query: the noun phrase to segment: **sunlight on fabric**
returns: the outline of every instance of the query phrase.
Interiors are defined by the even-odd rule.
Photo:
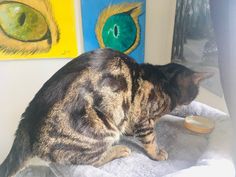
[[[176,173],[165,176],[166,177],[172,177],[170,176],[179,177],[196,177],[205,176],[224,177],[235,177],[235,168],[233,163],[231,162],[233,161],[222,159],[218,159],[216,160],[212,159],[209,161],[201,161],[202,165],[198,166],[196,166],[183,170],[180,171]],[[204,164],[205,162],[205,166]]]

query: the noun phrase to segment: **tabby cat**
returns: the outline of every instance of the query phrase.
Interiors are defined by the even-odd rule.
[[[157,147],[154,128],[156,120],[179,105],[188,104],[195,98],[198,93],[199,82],[208,77],[208,73],[203,73],[195,72],[183,66],[174,63],[161,66],[146,64],[137,64],[133,59],[126,55],[117,51],[110,49],[99,49],[81,55],[64,66],[47,81],[35,96],[23,114],[17,130],[15,139],[13,145],[9,154],[0,167],[0,177],[7,177],[15,175],[24,165],[27,159],[36,156],[48,161],[69,165],[87,165],[100,166],[114,159],[128,156],[132,152],[129,148],[123,145],[114,145],[119,139],[121,135],[133,135],[141,142],[146,153],[152,160],[165,160],[169,157],[166,151]]]

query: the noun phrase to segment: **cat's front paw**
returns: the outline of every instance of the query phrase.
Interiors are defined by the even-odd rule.
[[[168,153],[163,149],[159,149],[159,151],[155,158],[153,159],[160,161],[167,160],[168,158]]]

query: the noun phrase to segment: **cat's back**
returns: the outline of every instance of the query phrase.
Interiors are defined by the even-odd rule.
[[[99,49],[85,53],[74,59],[67,64],[63,67],[56,73],[52,76],[52,78],[47,82],[51,82],[55,80],[60,80],[60,81],[65,77],[69,75],[74,74],[77,76],[82,76],[82,72],[86,70],[97,74],[98,72],[102,74],[110,72],[112,74],[117,75],[123,73],[123,69],[127,71],[127,73],[131,73],[133,69],[137,69],[138,64],[135,61],[135,60],[124,54],[118,51],[113,50],[113,49],[106,48],[104,49]]]
[[[112,49],[104,48],[106,49],[99,49],[89,52],[83,54],[73,60],[63,67],[48,81],[48,85],[52,85],[55,83],[62,85],[60,86],[67,85],[68,88],[64,89],[65,92],[70,93],[69,88],[74,87],[81,89],[87,92],[102,91],[105,87],[109,88],[111,92],[117,92],[130,90],[128,88],[131,84],[132,75],[139,65],[133,59],[126,55],[120,52],[116,51]],[[63,80],[71,80],[70,83],[63,84]],[[46,86],[47,82],[43,87]]]
[[[132,69],[133,64],[135,66],[137,65],[135,61],[126,55],[117,51],[110,49],[99,49],[89,52],[85,53],[74,59],[69,62],[54,74],[42,87],[37,93],[33,99],[30,103],[29,106],[23,116],[32,108],[37,106],[39,110],[38,112],[47,112],[46,106],[48,108],[56,102],[64,97],[68,89],[75,80],[81,80],[86,78],[88,82],[92,80],[100,79],[104,79],[110,76],[119,77],[123,74],[123,75],[127,76],[132,73],[133,73]]]
[[[83,54],[71,61],[63,67],[48,80],[39,91],[29,105],[22,117],[28,123],[28,129],[32,142],[38,135],[39,129],[42,127],[48,117],[52,117],[59,113],[62,110],[68,114],[73,120],[83,116],[84,110],[83,110],[86,105],[90,105],[94,107],[101,107],[101,104],[109,104],[106,108],[108,112],[122,103],[124,99],[129,99],[131,94],[132,82],[132,75],[138,66],[135,61],[126,55],[111,49],[100,49]]]

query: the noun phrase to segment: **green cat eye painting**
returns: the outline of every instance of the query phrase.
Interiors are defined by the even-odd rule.
[[[11,60],[53,58],[75,58],[78,54],[77,50],[76,31],[76,23],[74,11],[74,0],[53,0],[0,0],[0,60]]]
[[[39,40],[44,37],[48,30],[47,24],[44,18],[39,12],[28,6],[20,3],[13,2],[11,3],[6,3],[1,5],[0,8],[0,17],[1,27],[4,32],[9,36],[16,39],[23,41],[26,41],[31,40],[29,41]],[[21,12],[16,13],[15,14],[16,9]],[[39,29],[38,24],[40,24],[40,28]]]
[[[146,0],[101,0],[97,1],[91,0],[81,0],[82,14],[83,27],[84,41],[84,45],[86,52],[98,48],[112,48],[127,54],[134,58],[138,63],[142,63],[144,60],[144,54],[145,48],[144,44],[145,38],[145,14]]]

